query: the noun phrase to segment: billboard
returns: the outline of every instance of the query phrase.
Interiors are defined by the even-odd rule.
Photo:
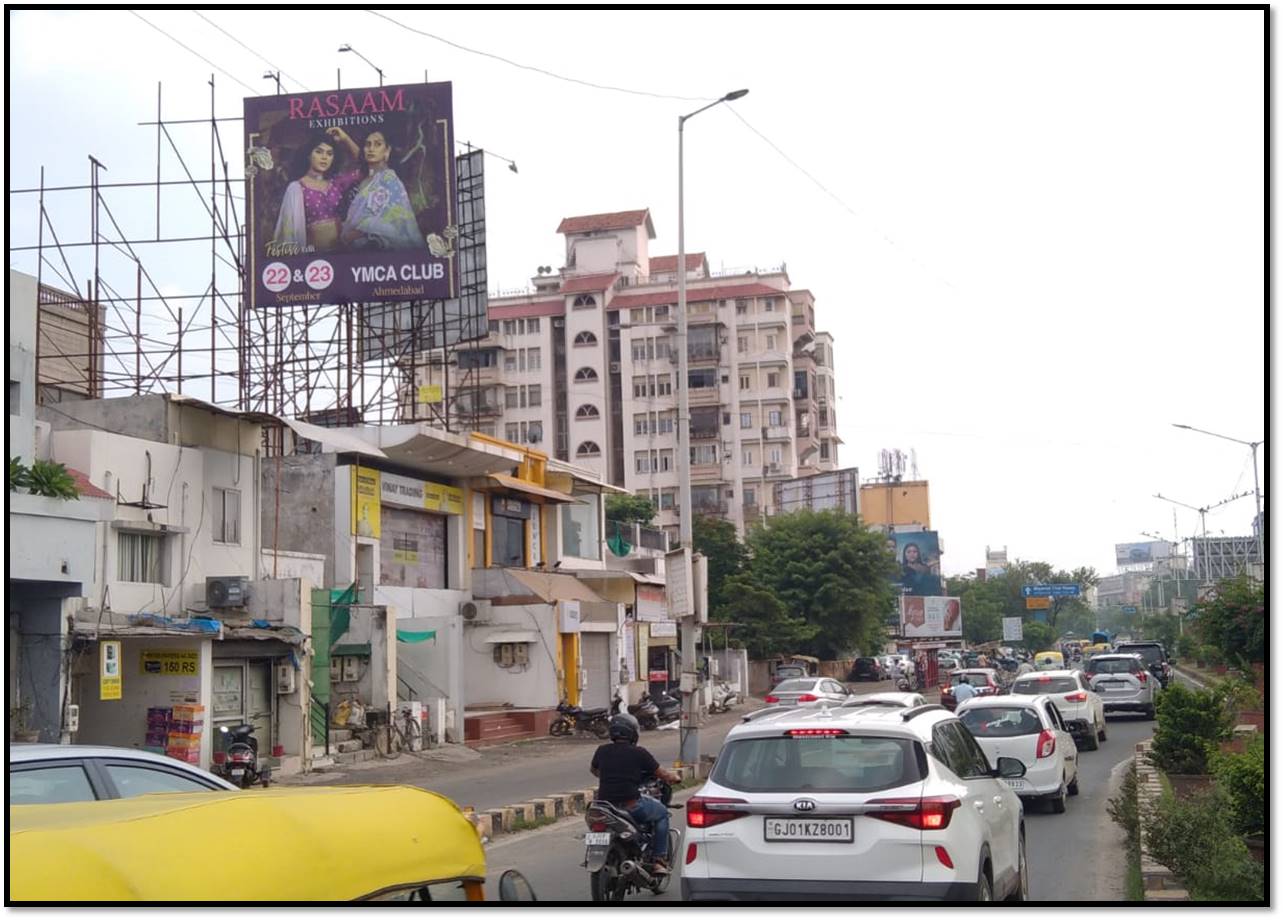
[[[1116,564],[1120,566],[1129,565],[1151,564],[1156,561],[1168,559],[1172,554],[1172,544],[1166,541],[1152,541],[1141,543],[1124,543],[1115,545],[1116,555]]]
[[[998,577],[1005,573],[1008,563],[1008,559],[1006,547],[1000,550],[991,549],[986,546],[986,569],[987,577]]]
[[[1023,641],[1023,622],[1021,618],[1017,617],[1002,617],[1003,641],[1012,642],[1016,642]]]
[[[244,99],[247,202],[247,289],[251,308],[353,302],[388,302],[455,298],[458,289],[456,179],[453,145],[452,83],[413,84]]]
[[[901,635],[907,638],[961,637],[962,632],[960,599],[940,596],[924,597],[903,595],[900,599]]]
[[[940,571],[940,552],[938,534],[934,531],[920,531],[909,533],[899,532],[887,535],[888,547],[893,548],[900,573],[897,579],[904,594],[915,596],[938,596],[944,594]]]
[[[774,505],[778,513],[787,513],[802,509],[817,511],[839,509],[849,514],[856,514],[859,490],[858,468],[852,467],[774,483]]]

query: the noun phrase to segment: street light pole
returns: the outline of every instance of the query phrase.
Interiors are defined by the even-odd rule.
[[[1265,441],[1246,441],[1186,425],[1178,423],[1172,423],[1174,427],[1197,432],[1247,446],[1251,449],[1254,477],[1254,490],[1256,511],[1258,558],[1262,567],[1266,564],[1263,548],[1263,540],[1264,522],[1262,516],[1262,506],[1257,459],[1257,449]]]
[[[376,71],[378,75],[380,88],[384,85],[384,74],[383,70],[363,55],[349,44],[345,44],[338,48],[338,52],[350,52],[356,54],[360,59],[364,61]]]
[[[678,419],[679,527],[680,541],[688,561],[693,564],[693,516],[691,496],[690,416],[687,337],[688,333],[684,229],[684,123],[696,115],[723,102],[742,98],[749,90],[743,89],[728,93],[719,99],[678,119],[678,245],[677,266],[678,288],[676,347],[678,351]],[[683,619],[681,635],[682,672],[691,676],[686,679],[691,691],[684,694],[683,702],[679,759],[683,764],[696,765],[699,759],[699,740],[697,726],[697,700],[695,690],[697,672],[695,634],[696,621],[693,597],[688,599],[688,608]]]

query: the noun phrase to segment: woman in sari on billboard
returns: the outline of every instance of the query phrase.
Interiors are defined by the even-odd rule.
[[[932,571],[932,567],[923,557],[921,549],[916,542],[910,542],[905,545],[902,556],[901,581],[908,594],[916,596],[937,596],[944,593],[939,575]]]
[[[369,172],[357,187],[341,229],[340,238],[345,247],[360,250],[391,250],[427,248],[426,238],[420,230],[406,189],[398,175],[389,165],[392,149],[383,130],[374,130],[366,138],[363,150],[364,160]]]
[[[355,160],[359,153],[357,146],[341,128],[333,127],[316,134],[298,150],[291,175],[295,177],[286,188],[272,240],[274,253],[284,255],[313,251],[322,252],[335,249],[339,243],[340,203],[344,194],[361,179],[361,171],[355,167],[346,171],[342,168],[346,159]],[[285,252],[281,247],[291,247],[293,252]]]

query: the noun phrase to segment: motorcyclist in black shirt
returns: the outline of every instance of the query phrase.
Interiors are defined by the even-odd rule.
[[[627,713],[619,713],[611,718],[609,732],[610,742],[599,746],[591,760],[591,773],[599,779],[597,798],[622,808],[635,820],[652,826],[654,830],[652,848],[656,873],[668,873],[668,841],[669,819],[667,807],[657,800],[640,792],[639,785],[654,775],[671,784],[679,783],[679,777],[662,767],[647,749],[638,745],[639,726],[635,717]]]

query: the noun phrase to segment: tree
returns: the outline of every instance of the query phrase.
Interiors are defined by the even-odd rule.
[[[1250,662],[1263,661],[1265,656],[1265,628],[1264,585],[1245,574],[1220,581],[1217,585],[1215,598],[1198,604],[1196,609],[1200,632],[1205,642],[1212,644],[1224,654],[1228,660],[1244,668]]]
[[[650,524],[655,517],[656,509],[652,501],[644,496],[616,493],[608,496],[605,503],[605,515],[607,520],[623,523],[637,523],[644,526]]]
[[[728,599],[724,611],[727,621],[744,624],[737,632],[752,658],[765,658],[784,653],[794,652],[812,642],[820,628],[788,612],[783,603],[770,591],[755,584],[751,576],[740,574],[728,579],[724,587]]]
[[[775,595],[789,614],[818,629],[806,650],[822,658],[837,658],[855,649],[872,650],[883,642],[886,619],[894,607],[898,593],[893,581],[897,571],[893,555],[887,548],[885,536],[869,530],[857,516],[834,510],[819,512],[804,510],[772,517],[766,526],[755,527],[748,536],[752,582]]]
[[[728,581],[743,570],[748,553],[738,538],[734,524],[726,520],[699,515],[693,519],[692,532],[694,550],[708,558],[708,599],[710,619],[738,622],[735,618],[727,615]]]
[[[946,578],[946,594],[961,598],[963,637],[968,643],[977,644],[1000,640],[1002,636],[1002,619],[1006,615],[1007,587],[1000,577],[982,581],[970,576]]]
[[[1055,632],[1049,624],[1031,620],[1023,623],[1023,643],[1026,649],[1033,653],[1050,649],[1054,642]]]

